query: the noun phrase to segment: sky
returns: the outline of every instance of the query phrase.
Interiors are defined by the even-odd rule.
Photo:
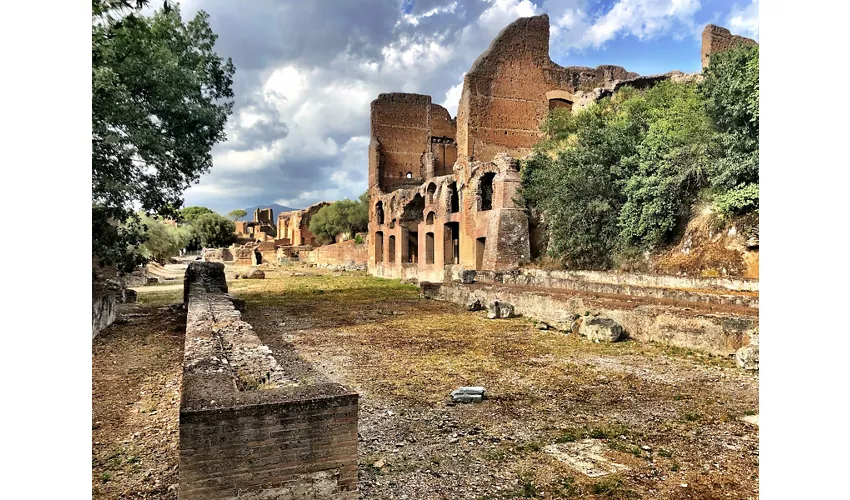
[[[547,13],[550,18],[550,58],[561,66],[590,66],[614,64],[643,75],[679,70],[688,73],[700,71],[700,34],[708,22],[724,26],[734,33],[758,40],[758,0],[462,0],[253,0],[245,3],[228,0],[185,0],[179,3],[183,20],[189,20],[201,9],[209,14],[212,30],[219,35],[215,50],[223,57],[231,57],[237,69],[234,78],[235,105],[226,128],[227,140],[213,147],[214,168],[185,192],[185,206],[202,205],[224,214],[234,209],[272,202],[300,209],[320,201],[355,198],[367,189],[370,102],[383,92],[407,92],[427,94],[455,117],[464,73],[501,30],[517,18]]]

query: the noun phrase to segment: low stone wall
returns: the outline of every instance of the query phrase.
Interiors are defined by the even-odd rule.
[[[122,300],[122,291],[119,287],[111,286],[107,284],[99,283],[93,283],[92,290],[92,339],[94,339],[99,332],[114,322],[116,317],[117,310],[117,306]]]
[[[758,311],[745,306],[726,306],[724,311],[714,311],[714,306],[703,304],[684,305],[667,299],[644,298],[610,295],[585,294],[572,290],[543,289],[516,285],[448,282],[444,283],[421,283],[422,293],[425,298],[449,301],[466,306],[476,300],[485,305],[494,301],[513,305],[515,313],[535,319],[563,331],[570,331],[575,320],[586,315],[603,315],[613,319],[623,326],[627,335],[637,340],[652,341],[680,347],[697,349],[714,354],[726,356],[734,354],[737,349],[749,343],[749,337],[758,327]]]
[[[759,304],[758,280],[748,280],[717,278],[687,278],[683,277],[589,271],[551,271],[532,269],[510,271],[476,271],[475,282],[566,289],[589,292],[672,299],[682,301],[724,305],[741,305],[757,309]],[[453,276],[447,276],[448,279],[458,279]]]
[[[325,267],[349,270],[366,270],[368,257],[368,248],[366,243],[357,244],[354,240],[350,240],[340,243],[321,246],[308,251],[302,251],[298,252],[299,261],[314,264],[318,267]]]
[[[179,495],[181,499],[260,498],[357,498],[357,435],[358,395],[341,385],[330,382],[293,352],[272,354],[253,331],[251,325],[241,319],[241,301],[228,295],[223,263],[192,262],[186,272],[184,290],[187,317],[180,424]]]

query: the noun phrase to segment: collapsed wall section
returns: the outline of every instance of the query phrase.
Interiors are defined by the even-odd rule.
[[[179,498],[184,499],[254,498],[357,498],[357,431],[358,395],[341,385],[329,382],[292,352],[281,362],[242,319],[238,300],[228,295],[223,263],[192,262],[185,273],[184,298],[187,314],[180,420]]]
[[[755,40],[737,35],[733,35],[728,29],[711,24],[705,27],[702,33],[701,58],[703,68],[707,67],[709,63],[711,55],[740,45],[758,45]]]
[[[599,87],[611,87],[615,82],[639,76],[618,66],[604,65],[595,69],[583,67],[561,67],[549,59],[549,19],[547,15],[518,19],[503,30],[492,42],[488,49],[480,55],[465,76],[458,110],[457,125],[458,160],[465,164],[475,161],[488,162],[500,153],[507,153],[510,157],[518,158],[530,153],[533,145],[541,139],[540,127],[551,109],[558,107],[572,108],[577,99],[576,93],[589,91]]]
[[[424,156],[429,146],[431,105],[431,97],[426,95],[401,93],[389,93],[380,95],[371,104],[370,125],[372,139],[369,158],[370,185],[377,185],[384,191],[403,186],[412,186],[421,183],[427,175],[424,163]]]

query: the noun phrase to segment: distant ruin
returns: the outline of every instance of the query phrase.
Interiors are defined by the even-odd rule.
[[[275,228],[273,222],[273,210],[270,208],[258,209],[257,208],[254,213],[253,221],[236,221],[236,235],[238,244],[243,244],[253,242],[262,242],[275,240]]]
[[[315,246],[317,242],[315,237],[309,228],[309,223],[312,216],[322,208],[332,203],[324,201],[315,204],[305,209],[279,213],[277,223],[277,235],[276,246],[304,246],[306,245]]]

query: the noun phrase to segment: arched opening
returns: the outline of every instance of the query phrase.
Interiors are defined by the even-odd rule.
[[[436,185],[433,183],[429,183],[428,187],[427,188],[427,199],[429,204],[435,203],[434,202],[434,197],[436,190]]]
[[[379,225],[385,224],[384,223],[384,214],[383,205],[382,201],[378,201],[376,205],[375,206],[376,220]]]
[[[394,263],[396,260],[395,237],[395,235],[389,235],[387,257],[389,263]]]
[[[431,212],[429,212],[426,218],[426,224],[428,225],[432,225],[434,224],[435,214],[433,211]]]
[[[481,211],[487,211],[493,209],[493,202],[494,180],[496,174],[492,172],[483,174],[479,182],[478,193],[479,200],[478,209]]]
[[[413,222],[417,223],[422,221],[423,217],[423,213],[425,206],[425,200],[418,192],[414,197],[404,208],[402,216],[402,222],[407,223]]]
[[[572,102],[565,99],[558,98],[549,99],[549,111],[551,112],[556,109],[564,109],[571,112],[572,106]]]
[[[435,233],[431,232],[426,233],[425,248],[425,252],[426,264],[434,264],[435,260],[434,251],[434,234]]]
[[[459,212],[460,201],[459,200],[459,195],[456,183],[452,182],[448,187],[450,195],[450,212],[455,213]]]
[[[574,96],[569,92],[562,90],[547,91],[545,95],[548,101],[550,113],[557,109],[565,109],[569,112],[571,112],[574,100]]]
[[[384,235],[382,231],[375,232],[375,262],[378,263],[383,261],[383,243],[384,245],[383,237]]]
[[[450,222],[445,224],[444,229],[444,264],[459,264],[459,238],[460,230],[458,222]]]
[[[412,172],[408,171],[405,176],[408,179],[412,179],[413,176]]]
[[[480,270],[483,268],[483,264],[484,254],[486,246],[486,238],[476,238],[475,252],[476,258],[476,270]]]

